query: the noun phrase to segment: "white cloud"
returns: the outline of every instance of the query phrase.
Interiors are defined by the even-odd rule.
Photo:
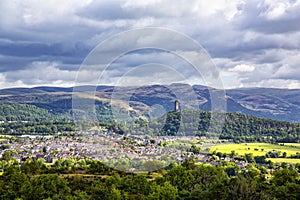
[[[240,64],[238,65],[237,65],[233,68],[229,69],[229,71],[234,72],[251,72],[255,70],[255,67],[250,65],[244,64]]]
[[[58,68],[59,64],[60,63],[50,62],[33,62],[30,67],[25,69],[14,71],[7,72],[1,77],[5,76],[5,83],[9,86],[17,86],[18,84],[21,86],[27,86],[48,85],[55,85],[56,83],[60,83],[64,86],[69,85],[73,85],[76,75],[76,71],[61,70]]]
[[[266,80],[259,81],[257,82],[249,83],[244,86],[249,87],[267,87],[278,88],[282,88],[295,89],[300,88],[300,81],[298,80],[294,80],[276,79],[268,79]]]
[[[4,17],[11,26],[19,26],[20,24],[32,26],[40,24],[54,21],[56,23],[58,22],[65,23],[64,20],[69,19],[76,14],[76,11],[85,7],[91,3],[91,0],[67,0],[63,1],[55,0],[51,0],[43,2],[36,0],[24,0],[19,2],[15,1],[4,0],[1,1],[0,14],[1,18]]]
[[[192,0],[188,2],[181,0],[176,1],[166,0],[147,0],[143,1],[121,0],[108,1],[86,0],[68,0],[64,1],[54,0],[43,2],[36,0],[13,1],[3,0],[0,3],[0,72],[1,87],[20,85],[53,84],[63,85],[71,83],[75,76],[74,66],[79,66],[89,51],[99,43],[115,34],[132,28],[155,27],[163,27],[175,30],[186,34],[197,41],[206,48],[219,68],[228,87],[235,87],[257,85],[274,87],[277,79],[282,85],[279,87],[297,87],[300,75],[300,33],[299,18],[300,0],[262,0],[220,0],[204,1]],[[146,45],[154,41],[179,50],[185,49],[185,44],[173,38],[166,40],[161,38],[159,34],[155,34],[149,37],[124,39],[115,45],[115,51],[120,52],[123,47],[137,43]],[[119,73],[112,73],[111,77],[116,76],[125,68],[134,63],[145,63],[155,60],[167,65],[175,60],[170,56],[160,55],[158,59],[150,55],[140,55],[127,56],[114,70]],[[84,82],[88,78],[90,72],[85,71]],[[188,81],[193,80],[197,81],[197,77]],[[63,70],[61,66],[65,66]]]
[[[261,16],[263,16],[270,20],[274,20],[283,17],[285,17],[290,14],[289,13],[298,8],[299,10],[300,6],[300,1],[295,1],[277,0],[265,0],[262,4],[262,6],[266,7],[265,11],[261,13]]]
[[[21,80],[13,81],[15,82],[10,82],[6,80],[6,76],[5,75],[0,73],[0,86],[1,90],[3,88],[21,87],[25,87],[28,85],[24,84]]]
[[[285,64],[278,68],[278,70],[271,76],[274,78],[281,78],[292,79],[296,80],[294,79],[299,79],[300,75],[300,72],[299,67],[294,67],[294,68],[289,65],[289,64]]]

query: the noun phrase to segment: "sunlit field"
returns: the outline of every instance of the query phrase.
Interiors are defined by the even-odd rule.
[[[274,163],[284,163],[282,162],[288,163],[292,163],[297,164],[295,163],[300,163],[300,159],[283,158],[269,158],[265,160],[270,160]]]
[[[241,144],[222,144],[214,146],[211,147],[210,152],[211,153],[215,151],[224,153],[229,154],[233,151],[238,154],[241,155],[252,153],[254,157],[255,156],[261,156],[265,155],[270,151],[279,151],[281,155],[285,152],[287,157],[291,155],[295,155],[298,151],[300,154],[300,144],[295,143],[291,143],[283,145],[264,143],[243,143]]]

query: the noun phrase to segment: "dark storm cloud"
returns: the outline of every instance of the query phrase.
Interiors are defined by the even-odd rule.
[[[22,57],[34,57],[43,55],[54,56],[60,56],[66,54],[70,54],[70,52],[66,51],[62,48],[61,44],[50,44],[50,45],[39,43],[22,43],[15,42],[17,43],[11,42],[0,42],[0,54],[5,55],[15,56]]]
[[[61,43],[53,43],[51,44],[31,42],[24,42],[0,41],[0,71],[2,72],[23,69],[29,66],[32,62],[39,61],[59,61],[65,63],[62,67],[62,69],[77,70],[79,65],[83,60],[87,54],[91,50],[84,45],[79,44],[72,46],[65,46]],[[72,64],[76,66],[72,66]]]
[[[267,1],[254,0],[250,1],[247,1],[243,7],[243,11],[241,15],[237,21],[238,24],[241,29],[248,29],[269,34],[282,33],[292,32],[300,30],[299,21],[300,17],[299,6],[299,2],[294,0],[280,1]]]

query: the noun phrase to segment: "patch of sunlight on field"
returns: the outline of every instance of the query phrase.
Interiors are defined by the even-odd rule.
[[[276,151],[280,151],[281,153],[286,152],[287,156],[294,155],[298,152],[300,152],[300,145],[298,146],[290,146],[285,145],[283,146],[275,144],[263,143],[243,143],[239,144],[222,144],[210,147],[210,154],[214,151],[229,154],[233,151],[239,155],[243,155],[247,153],[251,153],[255,156],[262,156],[266,154],[267,152],[275,150]]]
[[[270,160],[274,163],[281,163],[285,162],[288,163],[292,163],[297,164],[295,163],[300,163],[300,159],[285,158],[269,158],[266,160]]]
[[[16,136],[7,135],[3,134],[0,134],[0,137],[4,137],[11,138]]]
[[[300,143],[284,143],[285,146],[300,147]]]

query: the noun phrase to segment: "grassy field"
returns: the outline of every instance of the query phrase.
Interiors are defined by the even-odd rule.
[[[269,158],[266,160],[270,160],[275,163],[281,163],[285,162],[288,163],[292,163],[297,164],[295,163],[300,163],[300,159],[296,159],[286,158]]]
[[[1,137],[11,138],[15,136],[7,135],[0,134],[0,138]]]
[[[281,153],[286,152],[287,156],[294,155],[298,152],[300,152],[300,144],[292,144],[290,143],[283,146],[275,144],[263,143],[244,143],[240,144],[222,144],[210,147],[210,152],[217,151],[215,152],[220,152],[224,153],[229,154],[233,151],[239,155],[243,155],[247,153],[251,153],[255,156],[261,156],[266,154],[267,152],[275,150],[276,151],[280,151]]]
[[[300,147],[300,143],[284,143],[285,146]]]

